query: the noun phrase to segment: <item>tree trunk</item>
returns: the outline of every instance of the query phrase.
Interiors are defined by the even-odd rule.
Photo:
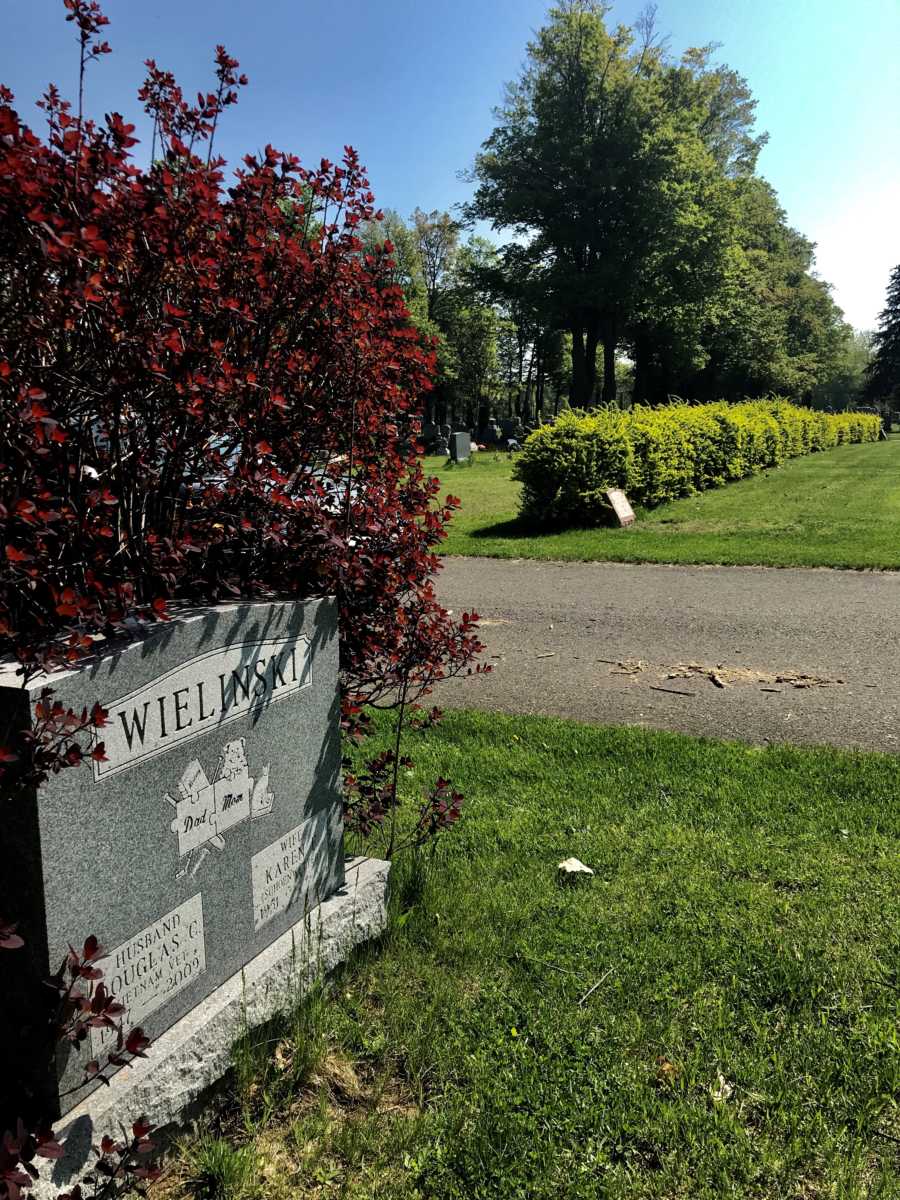
[[[614,317],[609,317],[604,319],[602,327],[603,355],[603,386],[602,399],[604,404],[611,405],[616,404],[616,378],[615,371],[617,336],[617,325]]]
[[[584,325],[580,314],[570,317],[570,330],[572,337],[572,372],[570,384],[570,406],[574,408],[584,407],[588,403],[584,335]]]
[[[641,404],[646,403],[649,385],[648,371],[649,367],[649,341],[645,334],[638,334],[635,340],[634,351],[635,355],[634,366],[634,378],[632,404]]]
[[[680,395],[684,390],[681,385],[674,376],[668,363],[659,362],[655,375],[655,383],[653,403],[660,404],[666,403],[670,395],[675,394],[676,386]]]
[[[538,338],[535,343],[535,352],[537,361],[536,366],[536,415],[539,421],[543,421],[544,397],[544,382],[545,376],[543,360],[541,350],[540,339]]]
[[[531,421],[533,416],[532,399],[533,392],[532,385],[532,380],[534,365],[534,355],[532,354],[529,359],[529,365],[525,383],[525,391],[522,420],[527,423]]]
[[[586,407],[593,407],[597,402],[597,349],[600,338],[600,323],[596,317],[592,316],[587,323],[585,343]]]

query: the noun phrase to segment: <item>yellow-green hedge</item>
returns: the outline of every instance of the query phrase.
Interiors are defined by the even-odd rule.
[[[875,441],[879,437],[880,417],[859,413],[826,414],[776,399],[735,404],[721,403],[704,405],[676,404],[661,408],[636,407],[628,413],[611,410],[563,413],[554,423],[540,427],[527,438],[513,473],[522,484],[522,513],[529,518],[552,523],[593,524],[606,519],[609,509],[604,493],[609,487],[622,487],[633,503],[652,506],[782,464],[785,459],[851,442]]]

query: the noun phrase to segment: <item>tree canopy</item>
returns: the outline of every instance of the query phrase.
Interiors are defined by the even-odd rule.
[[[616,401],[618,357],[632,360],[635,399],[656,401],[672,393],[731,397],[775,389],[808,401],[843,366],[853,337],[827,287],[812,271],[814,246],[789,225],[772,188],[754,172],[765,135],[754,131],[755,101],[747,82],[734,70],[713,60],[717,46],[694,47],[675,60],[655,33],[652,12],[631,27],[607,27],[607,7],[596,0],[562,0],[528,46],[525,66],[496,111],[496,125],[474,161],[476,191],[466,213],[514,236],[520,249],[502,256],[510,270],[507,291],[521,281],[520,306],[540,279],[539,326],[566,332],[571,346],[570,402],[574,405]],[[602,346],[602,385],[595,363]]]
[[[892,408],[900,402],[900,263],[892,271],[888,287],[886,305],[879,317],[878,328],[871,338],[873,355],[866,376],[865,393],[868,398],[879,403],[886,403]]]

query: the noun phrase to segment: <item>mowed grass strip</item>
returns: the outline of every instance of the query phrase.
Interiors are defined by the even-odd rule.
[[[493,557],[638,562],[695,563],[900,569],[900,434],[878,443],[846,446],[792,460],[762,474],[649,510],[638,510],[636,525],[626,530],[602,528],[547,531],[528,526],[518,519],[519,485],[511,479],[512,460],[506,456],[483,451],[473,457],[472,465],[447,467],[444,458],[426,458],[426,469],[440,477],[443,491],[459,496],[463,507],[455,516],[442,553]]]
[[[786,748],[760,749],[632,729],[597,729],[562,721],[455,712],[436,730],[407,740],[417,767],[402,783],[411,797],[442,772],[467,794],[464,819],[415,870],[408,861],[395,865],[393,930],[339,974],[325,999],[317,994],[278,1029],[264,1031],[242,1048],[237,1086],[241,1109],[225,1136],[255,1158],[233,1168],[249,1181],[233,1195],[423,1198],[674,1198],[893,1197],[900,1194],[900,857],[897,762],[893,757]],[[597,872],[588,884],[568,889],[557,882],[556,864],[574,854]],[[184,1195],[177,1171],[166,1190]],[[198,1178],[196,1149],[187,1159]]]

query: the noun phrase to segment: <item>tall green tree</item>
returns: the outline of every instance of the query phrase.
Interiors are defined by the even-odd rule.
[[[603,401],[616,399],[616,351],[634,314],[663,278],[687,276],[697,255],[722,256],[729,183],[697,121],[702,109],[695,103],[674,103],[667,82],[664,57],[650,27],[606,29],[604,6],[594,0],[567,0],[551,10],[549,22],[529,45],[527,64],[519,80],[508,86],[505,102],[496,112],[498,123],[476,159],[474,173],[478,185],[469,213],[531,239],[534,251],[552,264],[547,284],[565,315],[565,325],[572,337],[572,402],[590,404],[597,396],[596,359],[598,344],[603,346]]]
[[[453,399],[451,410],[462,418],[467,426],[476,430],[485,424],[502,387],[499,341],[503,326],[502,316],[483,283],[497,267],[497,251],[493,244],[483,237],[471,236],[455,253],[452,270],[447,273],[441,297],[438,320],[454,357],[455,371],[451,390]]]
[[[483,282],[496,265],[496,250],[487,239],[472,237],[464,244],[460,243],[462,226],[446,212],[424,212],[417,208],[407,221],[390,210],[364,228],[361,234],[364,253],[388,240],[392,244],[394,267],[391,282],[403,289],[412,324],[432,340],[437,360],[434,387],[425,400],[425,416],[436,423],[462,423],[475,429],[501,390],[498,343],[503,318],[486,291]]]
[[[843,344],[841,353],[833,369],[826,375],[818,380],[812,392],[811,401],[816,408],[827,408],[839,411],[852,407],[864,398],[867,372],[872,356],[872,333],[868,331],[851,331]]]
[[[498,307],[503,318],[500,332],[509,415],[515,415],[526,421],[543,416],[548,383],[554,388],[557,411],[562,370],[560,324],[565,315],[559,311],[552,293],[547,263],[535,251],[534,246],[511,243],[488,256],[471,263],[468,269],[469,277],[482,294],[485,301]]]
[[[865,394],[870,400],[893,408],[900,405],[900,263],[892,271],[888,285],[886,306],[879,316],[878,327],[872,338],[873,356],[867,372]]]
[[[446,212],[433,211],[426,213],[417,208],[410,218],[410,234],[416,247],[425,294],[428,318],[433,321],[438,320],[442,303],[455,278],[456,261],[459,249],[461,226]]]
[[[772,186],[754,174],[737,182],[737,219],[723,286],[713,298],[709,310],[709,322],[703,336],[705,366],[684,382],[685,393],[703,399],[730,398],[777,392],[808,402],[843,365],[853,333],[832,297],[828,284],[813,275],[815,245],[789,224]]]

